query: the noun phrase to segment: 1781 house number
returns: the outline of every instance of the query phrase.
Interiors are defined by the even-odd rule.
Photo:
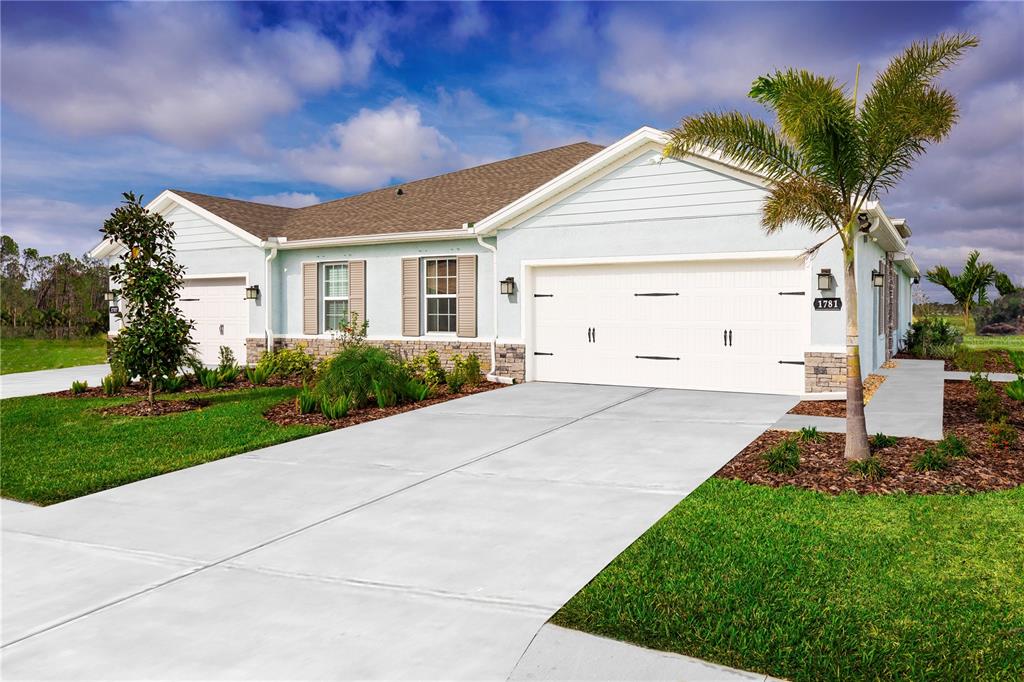
[[[842,300],[838,297],[829,297],[827,298],[815,298],[813,302],[815,310],[842,310]]]

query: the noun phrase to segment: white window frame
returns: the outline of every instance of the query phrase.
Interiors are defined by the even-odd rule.
[[[326,274],[328,266],[344,265],[346,269],[346,275],[350,274],[348,261],[333,261],[320,263],[318,270],[318,285],[320,320],[320,329],[322,333],[328,333],[337,329],[328,330],[326,321],[327,317],[327,302],[344,301],[348,303],[347,311],[350,311],[350,305],[351,283],[349,280],[349,295],[328,297],[326,294]]]
[[[457,298],[458,276],[457,270],[458,266],[457,256],[453,255],[424,256],[420,261],[420,275],[422,291],[422,317],[421,322],[424,335],[449,337],[457,335],[457,315],[458,305]],[[449,261],[455,268],[454,278],[457,291],[444,294],[427,294],[427,262],[432,261],[443,261]],[[428,300],[447,298],[454,301],[455,311],[453,315],[455,323],[451,331],[429,331]]]

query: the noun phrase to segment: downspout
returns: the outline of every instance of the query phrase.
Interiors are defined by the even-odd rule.
[[[273,352],[274,338],[272,328],[272,269],[271,262],[276,258],[278,251],[278,242],[275,238],[267,241],[273,245],[265,259],[265,281],[266,291],[264,299],[265,317],[265,347],[267,352]]]
[[[492,287],[494,292],[492,316],[493,320],[493,330],[490,342],[490,373],[486,376],[487,380],[498,383],[510,384],[514,381],[509,377],[501,376],[496,373],[496,343],[498,335],[498,308],[500,292],[494,281],[497,276],[497,247],[486,243],[481,235],[477,234],[476,237],[478,243],[483,247],[491,252],[492,256]]]

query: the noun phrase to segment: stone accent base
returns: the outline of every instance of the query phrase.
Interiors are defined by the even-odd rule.
[[[404,360],[423,354],[430,350],[436,350],[445,368],[452,368],[452,355],[476,353],[480,359],[481,367],[485,373],[491,373],[490,362],[490,344],[486,342],[473,342],[457,340],[438,340],[422,338],[411,338],[407,340],[367,340],[369,344],[390,350]],[[516,344],[498,344],[496,348],[496,366],[494,373],[522,382],[525,378],[525,346]],[[306,351],[321,359],[333,355],[340,347],[339,340],[327,338],[298,338],[290,337],[275,339],[275,349],[294,348],[304,345]],[[254,364],[265,351],[265,342],[261,339],[247,339],[247,362]]]
[[[846,390],[846,373],[847,362],[845,353],[829,353],[807,352],[804,354],[805,360],[805,392],[810,393],[819,393],[840,392]]]

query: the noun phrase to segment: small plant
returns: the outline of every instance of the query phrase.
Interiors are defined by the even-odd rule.
[[[473,386],[477,385],[480,381],[481,377],[481,368],[479,356],[475,353],[470,353],[467,357],[463,357],[457,353],[453,358],[453,373],[457,373],[461,375],[464,383]]]
[[[946,469],[949,465],[949,458],[937,447],[933,446],[928,448],[920,455],[915,460],[912,466],[913,470],[920,472],[925,471],[936,471]]]
[[[230,384],[235,382],[240,372],[240,368],[236,365],[232,365],[229,367],[219,369],[218,374],[223,384]]]
[[[287,348],[271,353],[265,353],[258,362],[271,365],[275,375],[283,378],[300,377],[304,380],[312,379],[315,368],[315,360],[314,356],[306,352],[306,345],[301,343],[294,348]]]
[[[873,455],[861,460],[856,460],[849,463],[849,469],[854,473],[859,474],[862,478],[873,481],[877,481],[883,478],[887,473],[879,457]]]
[[[801,428],[797,435],[800,442],[821,442],[825,440],[825,435],[818,431],[817,427],[811,426],[806,426]]]
[[[978,418],[984,422],[994,422],[1006,415],[999,392],[994,383],[980,373],[976,373],[970,378],[976,389],[976,398],[977,402],[976,411]]]
[[[255,367],[247,368],[246,371],[246,375],[249,381],[254,385],[265,385],[272,373],[272,367],[257,364]]]
[[[108,396],[112,396],[116,394],[120,388],[117,384],[114,373],[112,373],[103,377],[101,381],[101,385],[104,395]]]
[[[76,381],[78,380],[72,382],[71,389],[71,393],[74,395],[79,395],[83,393],[87,390],[88,386],[88,381]]]
[[[1018,378],[1012,382],[1006,383],[1005,390],[1006,394],[1012,399],[1016,401],[1024,401],[1024,376],[1018,376]]]
[[[398,403],[398,396],[395,390],[384,380],[372,379],[371,382],[373,394],[379,408],[384,408],[392,407]]]
[[[414,379],[411,379],[406,382],[403,393],[406,399],[412,402],[418,402],[424,400],[429,396],[431,388],[429,385]]]
[[[936,446],[940,452],[949,458],[961,458],[971,456],[965,442],[955,434],[949,432]]]
[[[355,312],[350,312],[348,320],[340,323],[338,329],[334,330],[342,346],[362,344],[365,340],[368,330],[368,320],[359,321],[359,314]]]
[[[1014,446],[1018,442],[1019,436],[1017,429],[1008,423],[1005,416],[998,421],[988,425],[989,435],[989,441],[996,449],[1005,450]]]
[[[179,392],[185,385],[187,379],[182,375],[174,374],[161,379],[160,384],[161,391],[173,393]]]
[[[984,370],[984,353],[974,350],[962,345],[957,345],[952,357],[954,365],[963,371],[975,373],[979,373]]]
[[[349,395],[343,395],[336,398],[332,398],[328,396],[322,396],[320,403],[320,412],[328,419],[335,420],[345,417],[349,412],[351,405],[351,401]]]
[[[794,473],[799,467],[800,460],[799,453],[799,445],[797,439],[793,437],[788,437],[769,449],[761,455],[769,472],[787,474]]]
[[[880,432],[871,437],[870,442],[870,446],[873,448],[880,449],[893,446],[899,442],[898,438],[886,435]]]
[[[222,372],[236,367],[236,359],[230,347],[221,345],[219,348],[219,364],[218,369]]]
[[[210,369],[203,367],[196,367],[196,376],[200,384],[207,389],[215,389],[220,387],[223,383],[220,373],[216,370]]]
[[[465,384],[465,379],[461,372],[452,371],[447,373],[446,383],[451,393],[456,394],[461,392]]]
[[[436,350],[429,350],[423,358],[423,378],[426,383],[430,385],[438,385],[446,383],[446,373]]]
[[[298,414],[307,414],[314,413],[318,407],[318,401],[313,391],[306,387],[304,387],[296,397],[295,402]]]
[[[1009,350],[1008,353],[1009,357],[1015,368],[1015,371],[1019,379],[1024,373],[1024,351],[1020,350]]]

